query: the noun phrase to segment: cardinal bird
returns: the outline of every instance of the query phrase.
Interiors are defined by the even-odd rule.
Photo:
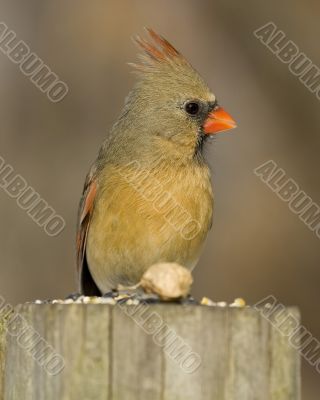
[[[213,199],[209,169],[203,154],[204,147],[209,136],[236,126],[234,120],[219,104],[205,82],[184,57],[166,39],[147,28],[150,39],[134,38],[141,51],[139,64],[133,64],[138,76],[136,83],[126,100],[122,113],[112,128],[86,178],[79,209],[77,239],[77,264],[81,294],[88,295],[102,295],[120,285],[129,286],[137,284],[146,270],[153,264],[161,262],[176,262],[191,270],[197,263],[208,232],[212,225]]]

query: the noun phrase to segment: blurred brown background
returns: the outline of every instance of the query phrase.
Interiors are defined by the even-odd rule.
[[[142,26],[150,26],[165,36],[186,56],[205,78],[222,103],[238,122],[238,129],[228,134],[221,134],[210,147],[208,157],[213,170],[216,204],[214,225],[200,263],[195,272],[194,295],[199,298],[205,294],[215,300],[231,301],[240,295],[252,304],[272,293],[283,303],[298,305],[302,312],[304,325],[320,340],[319,304],[320,252],[319,240],[279,198],[253,174],[253,169],[272,158],[319,204],[320,103],[278,59],[254,37],[252,31],[272,20],[316,65],[320,65],[319,41],[320,31],[319,19],[320,3],[315,0],[284,0],[280,3],[251,0],[203,0],[199,2],[188,0],[162,1],[148,0],[54,0],[0,0],[1,19],[69,86],[70,92],[62,102],[54,104],[26,78],[4,54],[0,53],[0,155],[16,169],[66,221],[66,229],[57,237],[48,237],[4,191],[0,190],[0,252],[1,256],[0,294],[12,304],[38,298],[60,298],[75,290],[75,257],[74,244],[77,207],[85,175],[101,144],[118,114],[134,79],[126,62],[136,60],[136,51],[129,38],[134,34],[143,34]],[[303,400],[317,400],[320,392],[320,375],[303,360]]]

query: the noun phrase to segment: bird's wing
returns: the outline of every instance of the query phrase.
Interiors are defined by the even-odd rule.
[[[85,183],[82,197],[80,202],[78,219],[77,240],[77,268],[81,293],[88,295],[100,295],[100,292],[95,283],[90,273],[87,262],[86,255],[86,244],[89,227],[94,207],[97,191],[97,184],[96,177],[97,169],[94,165],[87,176]]]

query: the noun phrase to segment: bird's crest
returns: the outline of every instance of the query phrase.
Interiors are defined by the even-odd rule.
[[[187,62],[178,50],[177,50],[164,38],[151,29],[146,27],[146,30],[149,34],[152,40],[153,41],[149,42],[139,36],[134,37],[133,40],[136,45],[143,50],[143,54],[140,55],[140,58],[143,64],[130,63],[128,64],[141,71],[147,71],[151,68],[157,67],[160,63],[183,63],[188,64]]]

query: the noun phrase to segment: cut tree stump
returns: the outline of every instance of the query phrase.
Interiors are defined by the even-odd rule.
[[[9,317],[0,314],[0,400],[190,400],[300,400],[300,361],[298,353],[290,344],[287,337],[283,335],[254,308],[211,307],[207,306],[164,304],[130,306],[98,304],[26,304],[17,307]],[[297,308],[289,308],[284,311],[299,319]]]

